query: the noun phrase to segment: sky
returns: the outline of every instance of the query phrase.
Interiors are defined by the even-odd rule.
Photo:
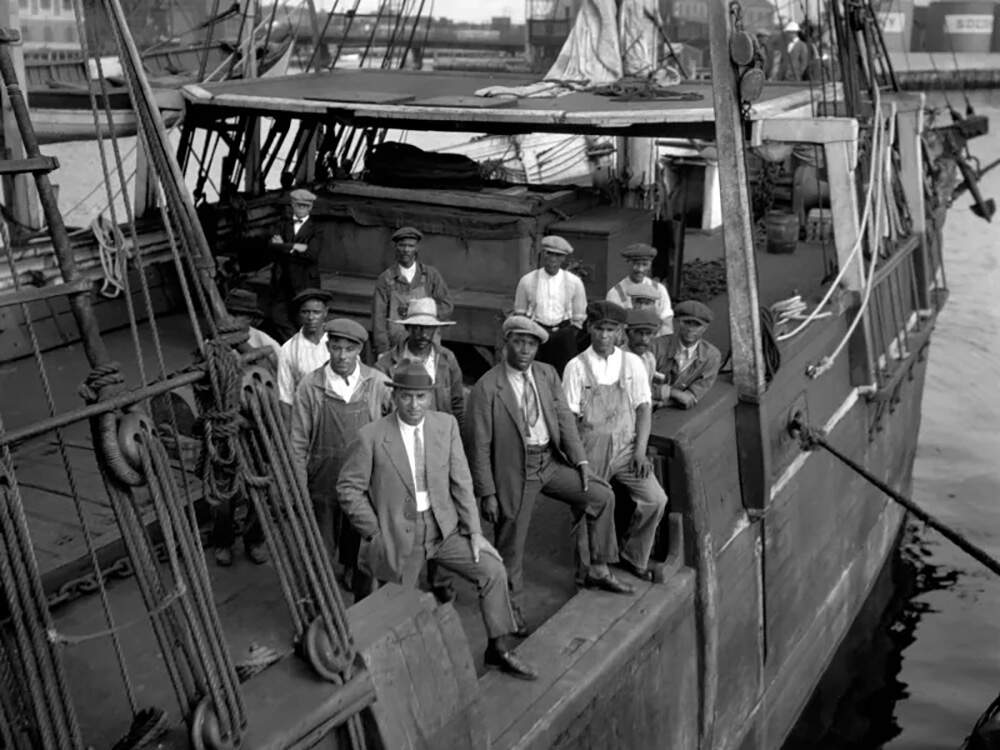
[[[425,11],[427,13],[433,1],[433,17],[447,17],[459,21],[487,22],[494,16],[510,16],[515,23],[524,21],[525,0],[426,0]],[[362,0],[358,12],[375,12],[379,4],[378,0]],[[334,0],[317,0],[317,7],[329,8]],[[341,0],[340,5],[351,7]]]

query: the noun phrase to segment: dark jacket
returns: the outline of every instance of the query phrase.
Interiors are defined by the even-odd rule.
[[[422,296],[433,298],[437,304],[437,313],[440,320],[449,320],[454,307],[448,287],[440,273],[433,267],[417,262],[417,271],[412,282],[408,282],[399,275],[398,265],[394,264],[379,275],[374,286],[372,317],[373,345],[376,353],[383,353],[390,349],[390,327],[395,327],[402,333],[403,328],[389,321],[406,317],[406,303],[402,300],[411,298],[415,290],[423,288]]]
[[[461,427],[464,423],[465,403],[462,372],[453,353],[445,347],[433,344],[436,360],[435,367],[434,410],[452,414],[456,419]],[[395,368],[404,358],[405,341],[400,345],[378,357],[375,367],[382,372],[391,377]]]
[[[279,224],[277,233],[284,242],[270,245],[273,258],[271,282],[271,290],[276,299],[290,300],[299,292],[307,288],[320,288],[319,257],[323,248],[325,235],[321,224],[310,216],[296,235],[293,230],[294,226],[291,217],[286,217]],[[305,252],[292,252],[292,246],[297,243],[303,243],[307,245]]]
[[[669,401],[669,391],[671,387],[691,393],[698,402],[712,387],[717,377],[721,362],[721,354],[715,346],[703,339],[698,342],[694,360],[682,373],[677,373],[675,356],[681,344],[675,333],[662,338],[664,343],[657,353],[657,371],[667,376],[667,385],[654,387],[654,395],[664,401]]]
[[[509,517],[514,516],[525,490],[526,452],[522,409],[508,380],[504,363],[491,369],[477,382],[470,395],[464,433],[475,494],[478,498],[496,494],[500,505]],[[573,467],[587,460],[578,432],[576,419],[567,406],[559,377],[552,366],[535,361],[531,367],[539,399],[540,409],[550,436],[550,442],[559,458]]]

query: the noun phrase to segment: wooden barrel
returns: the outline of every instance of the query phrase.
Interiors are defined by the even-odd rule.
[[[775,254],[790,253],[794,252],[798,241],[799,229],[799,223],[796,215],[778,211],[768,211],[765,217],[765,221],[767,241],[767,252]]]

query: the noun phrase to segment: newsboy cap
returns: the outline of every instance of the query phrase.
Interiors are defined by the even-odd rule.
[[[329,303],[332,299],[332,294],[324,290],[316,288],[307,288],[296,294],[292,301],[295,308],[299,307],[305,302],[311,300],[319,300],[325,303]]]
[[[587,319],[590,324],[597,324],[605,322],[609,322],[618,325],[625,325],[627,322],[627,312],[625,308],[613,302],[605,300],[599,300],[589,304],[587,308]]]
[[[534,336],[543,344],[547,342],[549,338],[548,332],[540,325],[526,316],[522,315],[511,315],[503,322],[502,329],[503,336],[505,340],[511,335],[515,333],[522,333]]]
[[[571,244],[563,238],[555,235],[549,235],[542,238],[541,243],[541,248],[543,252],[550,252],[565,255],[573,254],[574,250]]]
[[[673,309],[675,319],[690,318],[694,318],[707,325],[713,321],[714,316],[710,308],[706,305],[696,300],[686,300],[675,305]]]
[[[294,202],[306,202],[311,203],[316,200],[316,195],[307,189],[301,188],[290,191],[289,196],[290,200]]]
[[[391,238],[394,243],[404,239],[414,239],[419,242],[423,239],[423,235],[421,231],[411,226],[405,226],[398,229],[393,233]]]
[[[621,255],[625,258],[630,260],[641,259],[654,259],[657,255],[657,249],[649,244],[643,243],[634,243],[627,246],[621,251]]]
[[[226,310],[232,314],[257,315],[261,314],[258,304],[258,298],[256,294],[250,290],[240,289],[234,289],[230,291],[225,300],[225,304]]]
[[[661,322],[655,311],[647,308],[645,309],[630,309],[627,313],[627,329],[648,329],[657,330],[661,327]]]
[[[393,372],[392,379],[390,386],[400,390],[433,390],[434,384],[429,373],[422,363],[410,360],[405,360],[397,366]]]
[[[336,318],[328,321],[324,324],[324,330],[330,338],[331,337],[346,339],[362,345],[368,340],[368,334],[365,328],[360,324],[350,319],[344,318]]]

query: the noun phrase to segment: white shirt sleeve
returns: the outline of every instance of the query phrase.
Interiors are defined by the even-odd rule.
[[[669,294],[665,286],[661,283],[657,282],[659,297],[658,305],[661,319],[665,322],[673,317],[673,313],[672,306]]]
[[[584,372],[583,364],[579,356],[570,360],[566,365],[563,376],[562,385],[569,409],[576,415],[581,414],[581,401],[583,388]]]
[[[528,273],[519,280],[516,288],[514,300],[514,313],[524,315],[528,315],[529,308],[531,304],[528,288],[530,279],[532,274]]]
[[[623,352],[625,360],[626,377],[627,381],[626,386],[633,408],[652,402],[650,382],[646,367],[641,358],[632,352]]]
[[[293,377],[290,364],[292,353],[287,349],[283,347],[279,352],[277,374],[277,380],[279,400],[283,403],[292,405],[294,401],[294,386]]]
[[[582,279],[574,274],[567,272],[570,279],[571,295],[571,313],[570,317],[573,324],[582,329],[586,320],[586,311],[587,305],[586,292]]]

